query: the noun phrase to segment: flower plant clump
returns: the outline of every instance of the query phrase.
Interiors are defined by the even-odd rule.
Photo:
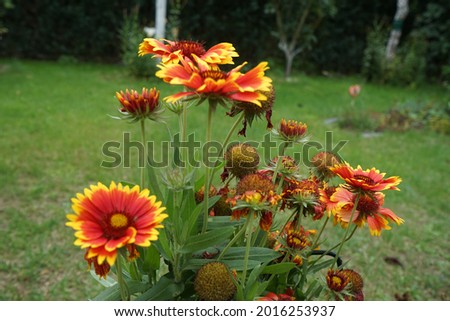
[[[233,68],[224,67],[233,63],[238,54],[231,43],[221,43],[207,49],[200,42],[159,40],[146,37],[139,47],[139,55],[151,55],[160,61],[155,75],[163,81],[180,88],[178,92],[162,99],[158,88],[126,89],[117,92],[119,119],[138,124],[143,146],[148,146],[146,123],[150,121],[167,126],[162,113],[172,111],[177,115],[181,142],[187,142],[190,108],[205,108],[205,143],[211,142],[213,123],[227,116],[235,119],[228,132],[221,138],[222,144],[214,161],[198,166],[189,163],[188,150],[175,147],[174,157],[166,168],[155,168],[148,162],[139,169],[140,181],[135,183],[119,181],[92,185],[72,198],[72,211],[67,216],[67,226],[75,231],[75,245],[85,250],[84,258],[93,276],[106,287],[94,300],[323,300],[364,300],[363,277],[343,260],[343,247],[357,231],[367,226],[371,236],[378,236],[385,230],[391,230],[390,223],[402,224],[404,220],[384,206],[386,190],[397,190],[401,179],[395,176],[387,177],[375,168],[364,170],[359,166],[355,168],[330,151],[319,151],[307,165],[286,154],[287,149],[300,150],[310,137],[307,124],[297,120],[283,120],[277,125],[272,124],[271,115],[276,100],[272,79],[267,76],[268,62],[262,62],[244,72],[245,62]],[[265,119],[270,135],[280,142],[279,153],[264,164],[258,150],[248,142],[229,143],[235,134],[245,137],[247,128],[260,118]],[[328,244],[326,233],[343,229],[336,244]],[[168,128],[169,139],[173,140],[175,130]],[[144,159],[148,160],[150,151],[144,147]]]

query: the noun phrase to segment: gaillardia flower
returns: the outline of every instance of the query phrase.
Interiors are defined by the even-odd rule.
[[[349,164],[345,162],[345,163],[338,164],[329,169],[341,178],[353,189],[359,191],[367,191],[378,192],[389,189],[394,190],[399,190],[396,186],[400,184],[401,180],[398,176],[394,176],[384,179],[385,173],[380,173],[380,171],[374,168],[370,169],[364,170],[359,166],[354,170]]]
[[[285,293],[276,294],[273,292],[269,292],[265,295],[257,300],[258,301],[295,301],[296,299],[294,295],[294,291],[293,290],[288,288],[289,289],[286,289]]]
[[[143,88],[141,94],[135,90],[128,91],[128,88],[125,92],[121,91],[116,93],[116,96],[122,106],[119,110],[122,115],[124,119],[137,120],[144,118],[148,118],[153,120],[157,120],[159,115],[162,111],[159,105],[159,100],[160,92],[154,88],[151,89]]]
[[[164,39],[159,40],[152,38],[145,38],[139,46],[139,56],[143,56],[149,54],[153,54],[153,57],[160,57],[163,64],[173,63],[177,64],[181,59],[185,59],[194,62],[195,60],[194,56],[210,64],[233,64],[233,57],[237,57],[239,56],[235,49],[231,43],[220,43],[206,50],[201,42],[185,40],[177,41],[172,41]]]
[[[271,121],[272,112],[272,108],[274,104],[275,98],[275,92],[273,86],[272,86],[270,91],[261,93],[268,98],[266,100],[261,102],[261,106],[253,103],[240,101],[235,101],[227,115],[234,117],[242,112],[244,115],[243,123],[243,127],[238,133],[238,135],[246,136],[247,125],[251,126],[255,118],[261,118],[264,114],[267,124],[267,129],[272,129],[273,125]]]
[[[168,215],[163,213],[165,208],[161,206],[161,202],[156,201],[156,197],[151,195],[148,189],[140,190],[139,185],[132,188],[111,182],[109,187],[102,184],[92,185],[84,190],[84,194],[78,193],[76,198],[72,198],[72,208],[75,213],[66,215],[69,221],[65,224],[74,229],[76,238],[75,245],[88,249],[85,258],[89,264],[94,263],[97,274],[104,277],[109,270],[109,266],[114,265],[119,249],[123,247],[127,248],[131,259],[138,256],[136,246],[148,247],[154,241],[158,239],[158,228],[164,227],[161,223]]]
[[[270,91],[271,85],[271,79],[264,74],[267,69],[267,62],[262,62],[256,67],[245,73],[239,72],[246,63],[242,64],[228,72],[223,71],[217,66],[208,64],[194,55],[196,64],[184,59],[180,60],[181,64],[161,64],[157,67],[161,68],[156,74],[157,77],[162,78],[165,82],[176,85],[183,85],[187,90],[164,98],[170,103],[176,101],[184,97],[196,97],[212,99],[251,102],[261,107],[261,102],[268,99],[262,92]]]
[[[330,269],[327,273],[326,278],[327,285],[329,289],[335,292],[341,292],[346,288],[350,281],[348,274],[341,270],[334,270]]]
[[[281,139],[287,142],[293,142],[302,143],[307,141],[306,132],[307,134],[307,125],[301,122],[290,120],[286,121],[285,119],[282,119],[279,126],[278,130],[273,129],[273,133]]]
[[[381,234],[382,229],[390,230],[389,221],[393,221],[398,225],[402,224],[404,220],[396,215],[389,209],[383,207],[385,194],[379,192],[356,194],[351,192],[343,187],[338,187],[335,192],[330,198],[330,201],[334,203],[334,207],[331,211],[336,217],[337,221],[341,223],[341,225],[346,226],[350,221],[357,197],[359,197],[358,202],[354,211],[352,220],[356,225],[362,227],[367,221],[371,235],[378,236]]]

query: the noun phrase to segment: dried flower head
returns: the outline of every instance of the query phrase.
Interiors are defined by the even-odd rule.
[[[275,91],[272,85],[269,91],[260,92],[267,97],[267,100],[261,102],[261,106],[250,102],[236,101],[233,104],[229,112],[226,114],[232,117],[244,112],[243,128],[239,131],[238,135],[246,136],[247,125],[251,126],[255,118],[262,118],[263,114],[267,122],[267,129],[272,129],[273,125],[271,121],[272,111],[275,99]]]
[[[260,161],[260,158],[256,149],[252,146],[248,144],[244,143],[239,143],[229,147],[225,153],[224,157],[225,159],[225,170],[229,172],[235,176],[241,178],[249,174],[256,172],[258,166]]]
[[[335,166],[341,163],[341,161],[339,157],[333,153],[321,151],[312,158],[311,162],[314,168],[317,177],[322,180],[327,180],[335,176],[335,174],[330,168]]]
[[[220,262],[211,262],[204,265],[199,269],[195,278],[194,285],[195,292],[201,300],[208,301],[226,301],[232,299],[236,291],[236,287],[232,279],[231,273],[226,265]]]

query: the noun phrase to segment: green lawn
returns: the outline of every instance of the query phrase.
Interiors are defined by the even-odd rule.
[[[0,300],[84,300],[95,296],[100,287],[87,271],[82,251],[72,245],[74,239],[72,230],[65,226],[65,215],[70,209],[70,198],[87,186],[98,181],[108,183],[112,180],[138,181],[138,173],[126,168],[109,169],[100,167],[103,157],[101,149],[104,142],[121,139],[123,131],[131,132],[133,139],[139,139],[136,125],[112,119],[107,115],[116,115],[117,102],[114,95],[117,90],[157,86],[165,96],[175,89],[162,84],[159,79],[137,80],[129,77],[120,66],[0,60],[0,151],[0,230]],[[448,170],[450,164],[449,137],[429,131],[385,132],[380,136],[366,138],[360,133],[340,129],[334,124],[326,124],[325,119],[339,116],[349,105],[348,86],[363,81],[358,78],[337,77],[331,78],[298,76],[285,83],[278,72],[272,72],[277,96],[273,117],[274,125],[282,118],[295,119],[308,123],[312,139],[324,143],[326,131],[332,131],[334,141],[349,140],[340,154],[354,166],[377,167],[388,174],[402,176],[401,192],[388,192],[385,205],[407,221],[403,225],[384,232],[380,238],[371,237],[367,229],[358,231],[349,247],[344,247],[343,256],[365,279],[365,294],[367,300],[395,300],[395,295],[408,295],[413,300],[450,300],[450,294],[450,245],[448,239],[448,193],[450,177]],[[378,112],[386,111],[397,103],[412,99],[437,100],[450,95],[444,89],[432,86],[404,88],[362,84],[363,88],[359,101],[359,107]],[[189,129],[200,138],[204,137],[207,110],[203,105],[191,108]],[[221,109],[214,116],[214,136],[220,139],[235,120],[225,118]],[[256,121],[248,131],[248,139],[259,141],[265,132],[265,124]],[[151,124],[147,139],[159,141],[165,137],[165,126]],[[169,125],[174,127],[177,123],[173,114],[167,113]],[[386,257],[395,257],[403,266],[390,264]],[[333,230],[329,228],[330,238],[338,237]]]

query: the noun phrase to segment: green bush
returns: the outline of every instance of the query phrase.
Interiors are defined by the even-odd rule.
[[[426,44],[423,38],[417,33],[410,34],[408,38],[402,45],[398,47],[395,57],[391,60],[386,59],[386,47],[389,31],[381,24],[375,24],[372,30],[368,33],[367,40],[367,46],[364,52],[362,67],[362,74],[368,81],[398,85],[414,85],[423,81],[425,77],[426,60],[425,56],[426,48]]]
[[[139,22],[138,10],[136,9],[129,14],[125,16],[119,32],[121,48],[121,57],[122,63],[126,66],[129,73],[136,77],[147,77],[155,73],[156,69],[155,63],[151,56],[147,55],[140,57],[138,55],[138,49],[139,45],[146,36]]]

